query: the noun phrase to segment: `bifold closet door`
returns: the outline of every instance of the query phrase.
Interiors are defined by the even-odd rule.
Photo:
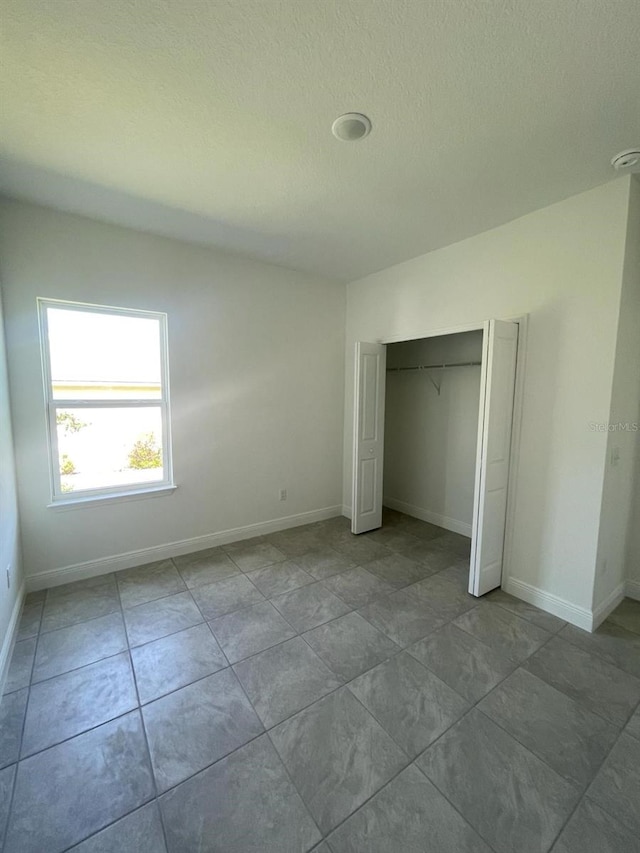
[[[518,323],[490,319],[485,324],[483,346],[477,456],[469,592],[479,596],[501,585],[507,502],[518,338]]]
[[[380,344],[360,342],[356,344],[355,361],[354,428],[352,506],[352,533],[363,533],[380,527],[382,523],[385,385],[386,381],[386,347]]]

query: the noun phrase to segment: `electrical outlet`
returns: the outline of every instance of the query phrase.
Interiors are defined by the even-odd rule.
[[[286,501],[287,499],[287,490],[285,489],[280,489],[279,492],[279,500],[282,501]]]

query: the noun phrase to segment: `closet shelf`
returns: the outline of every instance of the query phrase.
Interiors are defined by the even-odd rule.
[[[445,369],[457,367],[477,366],[481,366],[481,361],[471,361],[469,362],[461,362],[437,364],[425,365],[421,365],[410,367],[396,367],[386,368],[387,372],[392,372],[411,371],[422,370]]]
[[[470,361],[468,362],[456,362],[437,364],[425,365],[421,365],[410,367],[395,367],[387,368],[387,372],[392,373],[411,371],[420,371],[441,370],[443,369],[476,366],[481,366],[481,361]],[[441,390],[441,385],[436,382],[431,375],[427,374],[427,377],[436,390],[439,397]]]

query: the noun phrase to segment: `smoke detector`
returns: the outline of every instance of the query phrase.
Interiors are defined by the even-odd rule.
[[[636,147],[619,153],[611,159],[611,164],[616,171],[625,172],[640,172],[640,147]]]
[[[338,117],[332,124],[332,132],[335,137],[341,141],[352,142],[361,140],[369,134],[372,127],[370,119],[365,115],[358,113],[348,113]]]

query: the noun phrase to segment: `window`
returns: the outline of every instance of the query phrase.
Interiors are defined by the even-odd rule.
[[[38,299],[47,415],[53,504],[62,504],[172,488],[167,356],[167,319],[166,314]]]

